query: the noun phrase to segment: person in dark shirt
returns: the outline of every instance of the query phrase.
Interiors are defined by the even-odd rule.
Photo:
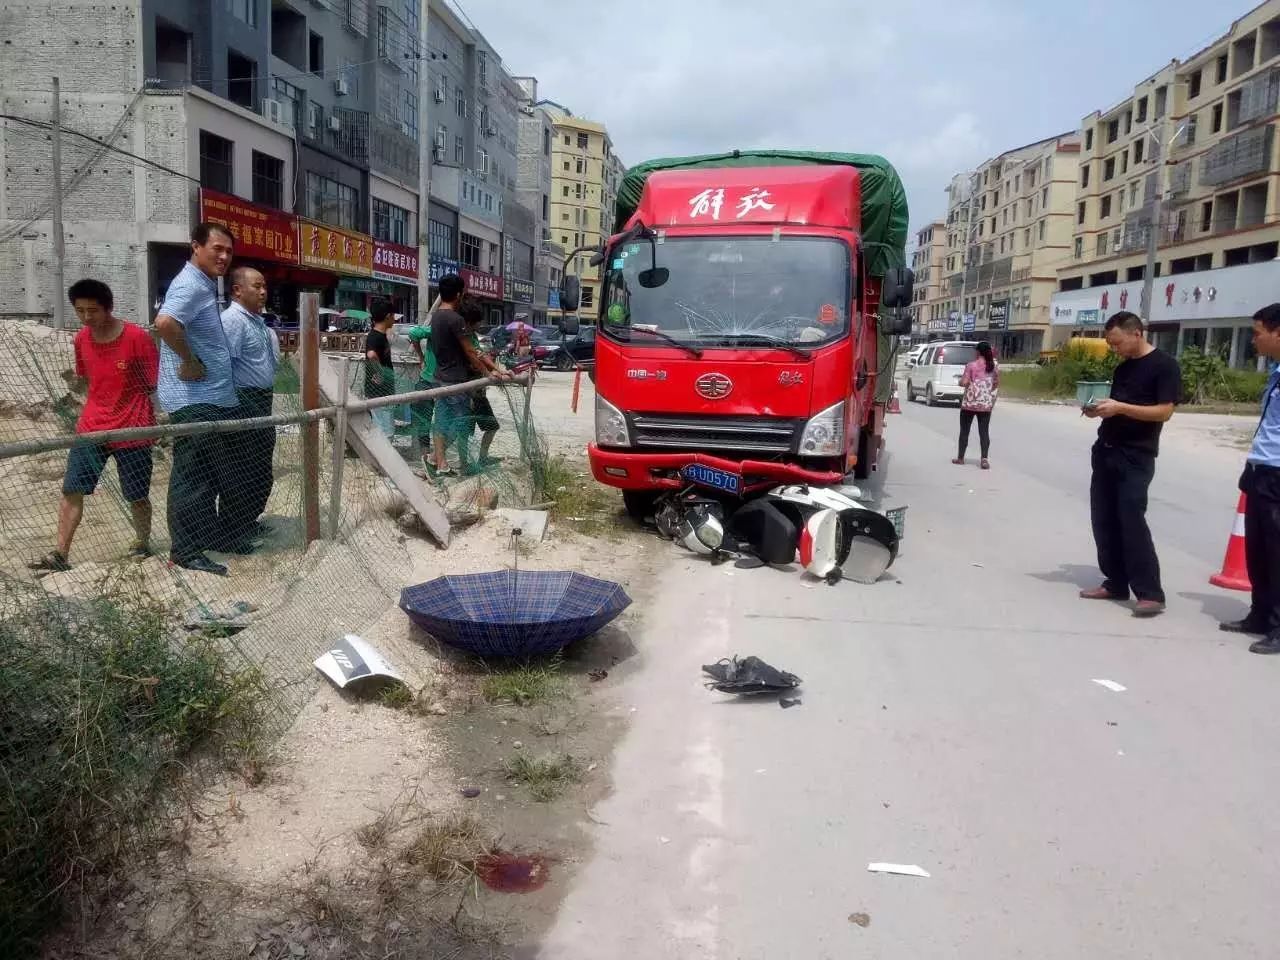
[[[1080,591],[1082,599],[1127,601],[1131,592],[1136,597],[1135,616],[1148,617],[1163,613],[1166,599],[1161,586],[1159,563],[1145,515],[1162,426],[1170,418],[1181,394],[1181,375],[1177,360],[1146,342],[1142,319],[1126,311],[1111,315],[1106,324],[1106,341],[1122,360],[1114,372],[1110,397],[1082,408],[1085,416],[1102,420],[1092,452],[1091,515],[1099,565],[1105,581],[1099,587]]]
[[[511,374],[483,354],[478,348],[473,336],[483,319],[483,310],[475,300],[468,300],[462,292],[460,279],[451,274],[441,278],[440,287],[442,303],[447,293],[457,293],[454,303],[457,309],[438,309],[432,319],[432,349],[437,361],[435,379],[440,386],[449,386],[488,376],[509,380]],[[469,392],[437,398],[433,421],[433,442],[438,476],[449,477],[454,475],[447,462],[447,447],[450,440],[458,443],[463,469],[467,467],[467,440],[473,428],[473,398]]]
[[[387,333],[394,324],[394,314],[389,303],[380,301],[372,312],[371,331],[366,335],[365,398],[390,397],[395,391],[395,380],[390,347]],[[392,406],[384,406],[371,410],[371,415],[383,434],[390,438],[394,433],[394,411]]]

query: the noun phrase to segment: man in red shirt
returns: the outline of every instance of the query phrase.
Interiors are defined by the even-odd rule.
[[[151,396],[157,385],[159,357],[157,348],[147,331],[113,316],[113,295],[107,284],[86,278],[72,285],[67,294],[83,327],[74,338],[75,374],[87,387],[87,398],[76,427],[77,433],[152,426],[156,423]],[[29,566],[44,573],[70,570],[68,559],[72,540],[83,515],[83,496],[94,492],[109,458],[115,459],[122,493],[130,505],[135,537],[128,554],[137,557],[150,557],[151,506],[149,495],[152,470],[152,440],[101,444],[87,443],[74,446],[69,453],[59,512],[56,550]]]

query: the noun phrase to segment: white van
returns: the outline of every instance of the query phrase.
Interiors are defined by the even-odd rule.
[[[948,341],[929,344],[914,365],[907,374],[907,397],[910,402],[923,395],[928,406],[933,406],[940,401],[954,401],[958,403],[963,397],[964,391],[960,384],[965,365],[977,358],[976,341]]]

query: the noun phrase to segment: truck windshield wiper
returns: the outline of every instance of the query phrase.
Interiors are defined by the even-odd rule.
[[[736,334],[724,334],[720,335],[722,339],[737,341],[755,341],[774,348],[787,351],[798,357],[806,360],[811,359],[811,353],[784,340],[766,335],[755,333],[738,333]]]
[[[677,347],[686,351],[695,358],[701,358],[702,354],[701,350],[662,331],[647,327],[632,327],[627,328],[633,336],[637,332],[657,337]]]

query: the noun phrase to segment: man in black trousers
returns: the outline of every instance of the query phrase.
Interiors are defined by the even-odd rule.
[[[1227,632],[1263,635],[1248,648],[1258,654],[1280,654],[1280,366],[1272,371],[1262,397],[1262,413],[1239,485],[1246,496],[1245,523],[1246,563],[1252,590],[1250,611],[1243,620],[1221,624],[1220,628]],[[1253,315],[1253,343],[1258,354],[1272,360],[1280,360],[1280,303],[1273,303]]]
[[[1099,587],[1080,591],[1082,599],[1126,601],[1131,593],[1136,597],[1135,616],[1150,617],[1164,612],[1165,604],[1158,559],[1145,516],[1163,422],[1170,419],[1181,394],[1181,374],[1177,361],[1145,340],[1142,318],[1124,310],[1109,317],[1104,334],[1111,349],[1123,359],[1114,372],[1110,397],[1082,408],[1085,416],[1102,420],[1092,452],[1091,518],[1099,565],[1105,581]]]

